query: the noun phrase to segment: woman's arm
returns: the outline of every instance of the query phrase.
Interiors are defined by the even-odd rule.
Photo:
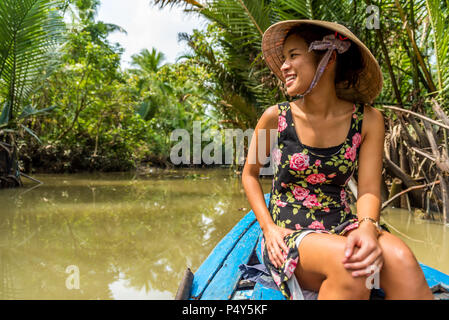
[[[274,223],[267,208],[264,197],[262,188],[259,179],[260,171],[270,154],[271,147],[270,142],[270,130],[276,130],[278,122],[277,105],[269,107],[263,114],[257,124],[252,137],[242,175],[242,183],[248,200],[252,209],[256,216],[263,231],[268,227]],[[265,152],[260,151],[259,141],[265,139]],[[260,136],[264,134],[264,138]]]
[[[379,222],[381,203],[381,195],[380,191],[382,175],[383,154],[385,134],[384,121],[384,117],[380,111],[371,107],[366,106],[363,123],[364,134],[359,155],[358,184],[358,198],[356,203],[358,220],[360,221],[364,218],[370,218]],[[358,230],[353,231],[348,237],[346,249],[346,258],[345,262],[349,268],[356,269],[356,274],[361,275],[365,274],[362,270],[374,264],[381,268],[382,264],[381,251],[377,241],[378,232],[375,225],[368,220],[360,224]],[[356,254],[353,250],[355,246],[360,248]]]
[[[367,216],[379,222],[381,203],[381,186],[383,159],[384,142],[385,136],[384,117],[380,111],[371,107],[366,107],[367,111],[365,116],[366,118],[363,123],[366,123],[366,133],[360,149],[359,160],[358,179],[357,183],[358,187],[358,198],[356,203],[358,220],[360,221]],[[367,221],[361,224],[366,230],[370,229],[375,231],[375,226]]]
[[[267,159],[272,148],[270,137],[270,130],[277,130],[278,122],[278,115],[277,104],[267,109],[261,117],[256,127],[250,144],[247,158],[244,167],[242,175],[242,182],[247,198],[264,234],[269,257],[272,262],[275,266],[283,264],[283,255],[281,251],[288,252],[288,248],[283,240],[284,236],[293,231],[283,228],[278,227],[273,221],[270,213],[267,208],[263,193],[262,187],[259,180],[260,171]],[[259,144],[264,138],[266,143]],[[260,149],[264,147],[264,150]]]

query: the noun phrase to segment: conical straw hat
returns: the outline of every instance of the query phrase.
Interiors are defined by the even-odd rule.
[[[318,20],[287,20],[273,24],[264,32],[262,42],[262,50],[265,61],[274,74],[285,83],[282,71],[280,69],[283,63],[283,43],[286,35],[291,28],[297,26],[304,24],[310,24],[320,26],[329,29],[330,33],[337,32],[341,35],[347,37],[360,48],[364,65],[364,69],[359,73],[358,81],[356,85],[346,89],[346,83],[340,83],[336,84],[336,93],[339,98],[354,102],[368,103],[372,103],[381,91],[383,82],[381,70],[377,61],[368,48],[349,30],[345,27],[336,23]]]

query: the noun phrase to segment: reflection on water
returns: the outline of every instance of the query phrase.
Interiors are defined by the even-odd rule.
[[[0,299],[173,299],[186,266],[196,270],[219,241],[249,209],[239,177],[228,170],[192,170],[158,171],[147,177],[137,179],[130,174],[36,175],[45,184],[26,192],[25,188],[13,190],[0,190]],[[449,274],[448,230],[441,225],[413,218],[406,211],[390,210],[384,216],[385,220],[396,229],[391,232],[399,235],[415,252],[419,260]],[[66,285],[74,274],[66,273],[66,268],[72,265],[79,267],[79,289],[69,290]],[[262,183],[265,192],[269,192],[271,180],[263,178]]]

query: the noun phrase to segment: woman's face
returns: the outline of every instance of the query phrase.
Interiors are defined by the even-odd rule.
[[[298,35],[290,35],[286,40],[283,48],[284,62],[281,68],[281,72],[282,72],[286,81],[285,83],[288,95],[293,96],[300,94],[306,91],[312,82],[317,66],[314,53],[308,51],[308,46],[304,40]]]

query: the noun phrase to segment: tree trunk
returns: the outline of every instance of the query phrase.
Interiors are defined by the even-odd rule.
[[[15,144],[14,139],[11,135],[7,135],[2,137],[3,139],[0,140],[0,188],[10,188],[19,187],[23,185],[20,177],[20,172],[18,168],[17,150]]]

